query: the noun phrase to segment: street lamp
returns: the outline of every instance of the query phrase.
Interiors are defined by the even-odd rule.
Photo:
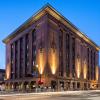
[[[40,77],[39,84],[42,84],[41,80],[41,76],[43,72],[44,66],[43,67],[44,61],[43,60],[44,54],[44,50],[42,37],[42,33],[41,32],[41,37],[39,50],[39,67],[37,64],[36,66],[38,69],[38,73],[39,71]]]
[[[38,68],[38,65],[36,65],[36,68]]]
[[[40,72],[40,77],[39,84],[43,83],[41,81],[41,77],[42,73]],[[39,66],[37,64],[36,67],[38,70],[39,73]],[[40,66],[40,71],[41,71],[41,67]]]

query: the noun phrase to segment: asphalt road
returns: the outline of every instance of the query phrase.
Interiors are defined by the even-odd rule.
[[[31,93],[25,94],[16,94],[4,95],[0,95],[0,100],[100,100],[100,91],[88,91],[84,92],[84,91],[79,92],[78,90],[78,92],[74,91],[69,93],[68,92],[64,92],[56,93],[58,92],[54,93],[50,93],[36,94],[33,93],[29,94]]]

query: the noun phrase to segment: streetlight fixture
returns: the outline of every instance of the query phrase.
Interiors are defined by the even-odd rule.
[[[36,65],[36,68],[38,68],[38,65]]]

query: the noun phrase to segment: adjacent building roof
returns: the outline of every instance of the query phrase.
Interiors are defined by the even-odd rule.
[[[5,73],[5,69],[0,69],[0,73]]]
[[[34,22],[47,13],[47,12],[58,20],[65,25],[71,29],[82,38],[94,47],[98,50],[100,50],[100,47],[94,42],[90,39],[89,39],[87,35],[86,35],[82,32],[74,25],[67,19],[61,14],[56,10],[49,4],[47,4],[44,6],[36,13],[31,17],[23,24],[19,27],[13,32],[9,35],[2,41],[5,43],[7,43],[18,34],[21,32],[19,31],[21,31],[25,28],[29,26],[30,24]]]

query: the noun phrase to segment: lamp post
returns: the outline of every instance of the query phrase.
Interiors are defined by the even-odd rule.
[[[40,76],[39,84],[42,84],[41,79],[43,68],[42,70],[43,64],[43,49],[44,49],[42,37],[42,32],[41,34],[41,39],[40,43],[39,52],[40,60],[39,58],[40,62],[39,67],[37,66]]]
[[[42,75],[40,71],[40,75],[39,79],[40,77],[39,84],[41,84],[41,75]],[[36,67],[38,70],[39,73],[39,66],[37,64]],[[41,68],[40,66],[40,70],[41,72]]]

